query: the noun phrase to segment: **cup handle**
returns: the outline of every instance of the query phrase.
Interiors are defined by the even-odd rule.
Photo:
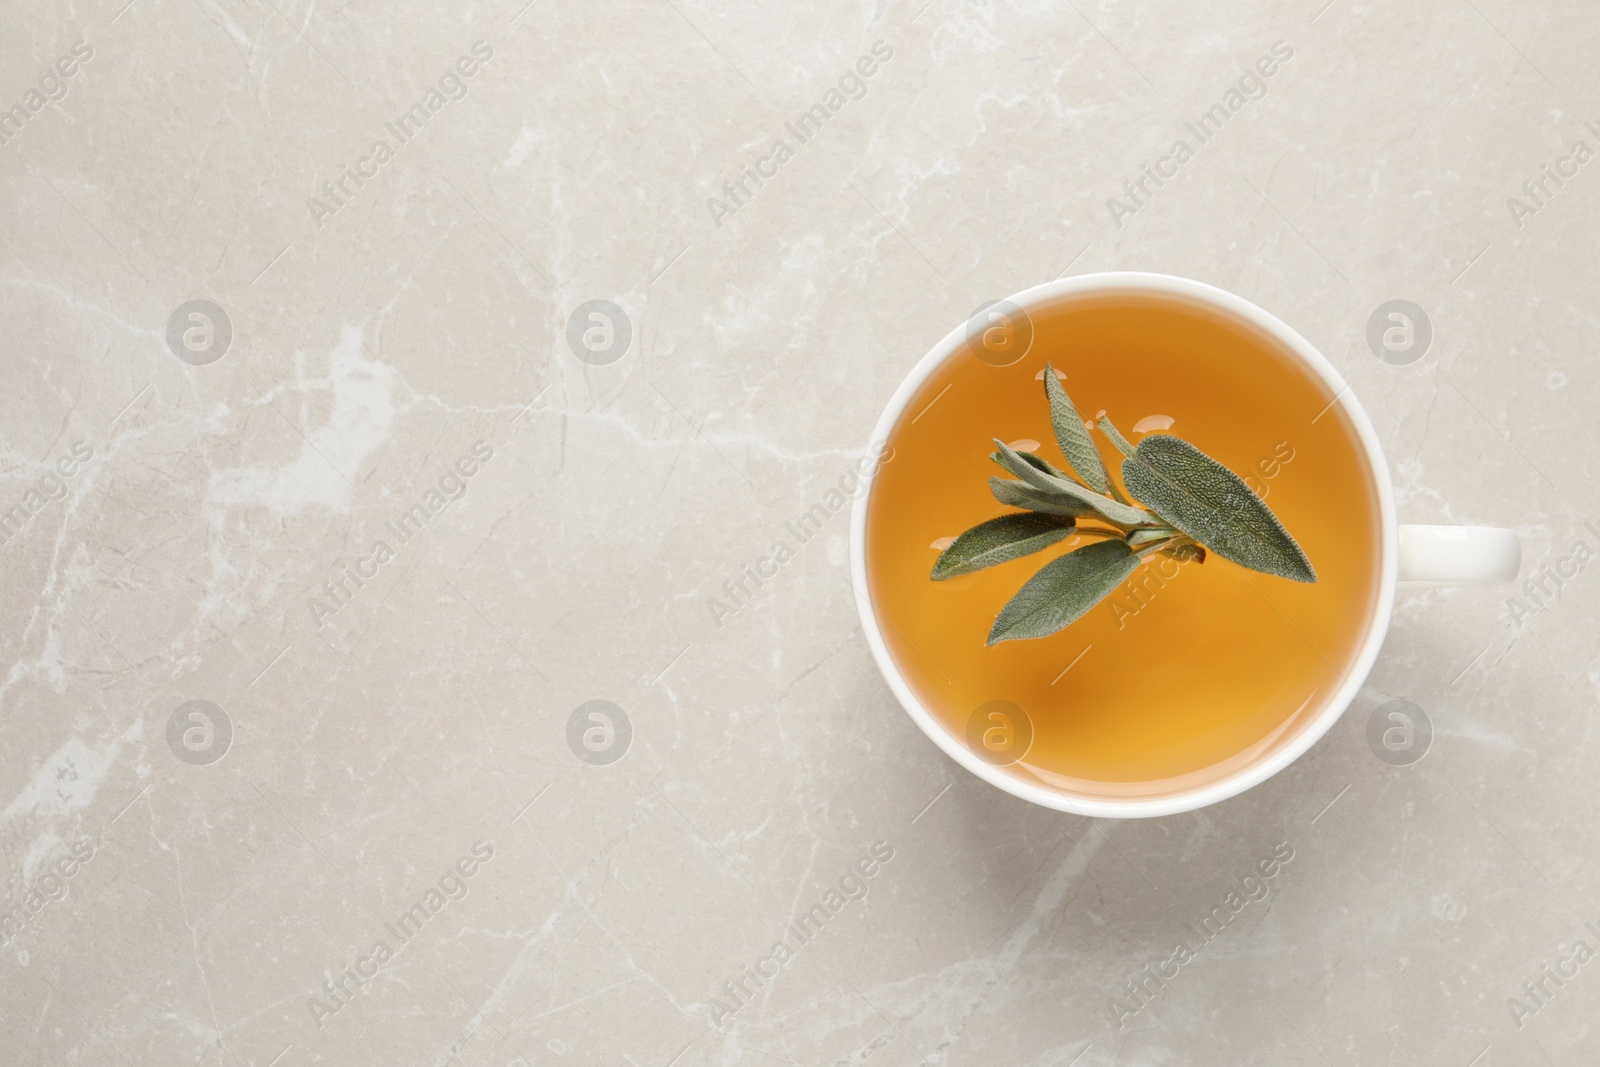
[[[1520,567],[1520,541],[1515,530],[1490,527],[1430,525],[1400,525],[1398,532],[1398,584],[1404,588],[1427,588],[1494,585],[1515,581]]]

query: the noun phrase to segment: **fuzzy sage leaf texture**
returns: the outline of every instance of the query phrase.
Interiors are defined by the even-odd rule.
[[[1122,465],[1123,480],[1130,493],[1167,522],[1223,558],[1253,570],[1306,583],[1318,581],[1310,559],[1269,508],[1237,475],[1186,441],[1172,435],[1155,434],[1142,439]]]
[[[1006,480],[998,477],[990,477],[989,484],[995,499],[1005,505],[1050,515],[1079,518],[1096,516],[1095,510],[1074,497],[1049,494],[1023,482]]]
[[[1135,527],[1155,524],[1155,520],[1149,512],[1123,504],[1085,488],[1065,478],[1046,473],[1003,442],[995,439],[1000,464],[1024,482],[1048,496],[1075,500],[1091,509],[1095,514],[1113,525],[1124,527]]]
[[[1046,363],[1043,373],[1043,380],[1048,401],[1053,429],[1059,446],[1070,467],[1090,488],[1103,495],[1108,492],[1110,481],[1105,467],[1080,415],[1057,378],[1051,365]]]
[[[987,638],[988,646],[1010,640],[1046,637],[1059,631],[1080,618],[1119,586],[1142,563],[1123,540],[1107,540],[1093,543],[1061,556],[1036,573],[1001,610]]]
[[[1073,532],[1073,518],[1022,512],[998,517],[979,524],[960,535],[939,556],[932,571],[932,580],[939,581],[970,573],[1038,552],[1068,537]]]
[[[1067,479],[1067,475],[1055,467],[1046,460],[1034,453],[1020,451],[1015,453],[1019,457],[1040,472],[1058,479]],[[1005,461],[1000,452],[990,453],[990,460],[1002,466],[1006,466]]]

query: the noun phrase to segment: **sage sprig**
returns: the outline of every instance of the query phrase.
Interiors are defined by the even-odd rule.
[[[1017,479],[989,478],[991,493],[1002,504],[1021,509],[986,521],[961,534],[938,556],[931,579],[947,579],[1031,555],[1073,536],[1093,538],[1042,567],[999,612],[986,643],[1050,636],[1084,616],[1154,554],[1203,563],[1208,551],[1251,570],[1310,584],[1318,580],[1310,559],[1269,508],[1237,475],[1190,443],[1170,434],[1151,434],[1132,445],[1102,412],[1096,423],[1085,422],[1048,363],[1042,376],[1054,434],[1065,462],[1065,470],[1032,453],[1020,453],[997,439],[991,458]],[[1123,456],[1120,487],[1111,478],[1088,430],[1095,425]]]

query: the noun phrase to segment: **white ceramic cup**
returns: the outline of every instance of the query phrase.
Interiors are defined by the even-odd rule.
[[[1238,794],[1282,770],[1319,740],[1352,702],[1371,669],[1387,631],[1397,588],[1496,584],[1515,580],[1520,564],[1520,545],[1515,531],[1486,527],[1399,525],[1395,518],[1392,481],[1382,450],[1368,417],[1334,367],[1302,336],[1274,316],[1234,294],[1197,281],[1153,273],[1109,272],[1074,277],[1037,286],[1007,299],[1025,310],[1074,298],[1154,298],[1219,314],[1267,337],[1325,384],[1353,425],[1375,486],[1381,534],[1379,598],[1357,657],[1344,682],[1289,742],[1196,787],[1153,796],[1075,796],[1014,774],[979,757],[915,696],[885,644],[867,575],[865,555],[866,521],[873,488],[856,498],[851,515],[851,569],[858,611],[871,651],[888,684],[911,718],[946,754],[978,777],[1016,796],[1047,807],[1093,817],[1152,817],[1196,809]],[[874,429],[868,449],[881,450],[917,389],[945,362],[970,344],[972,323],[958,325],[926,354],[896,390]]]

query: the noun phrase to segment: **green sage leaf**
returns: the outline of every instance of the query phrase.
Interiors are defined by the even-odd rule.
[[[1134,448],[1113,424],[1107,415],[1102,413],[1098,420],[1097,425],[1119,451],[1126,457],[1133,453]],[[1118,487],[1113,480],[1109,487],[1110,494],[1121,503],[1132,503],[1123,490]]]
[[[1048,515],[1079,518],[1097,517],[1096,512],[1076,498],[1061,494],[1051,494],[1022,482],[990,477],[989,484],[993,495],[1002,504]]]
[[[1097,423],[1101,430],[1113,444],[1125,457],[1132,456],[1135,450],[1134,446],[1124,437],[1111,421],[1108,416],[1102,415]]]
[[[1053,429],[1059,446],[1070,467],[1092,489],[1101,494],[1107,493],[1110,485],[1109,477],[1093,441],[1085,427],[1083,419],[1069,398],[1049,363],[1044,368],[1043,380],[1050,410]]]
[[[1093,543],[1061,556],[1038,571],[1001,610],[987,638],[988,646],[1009,640],[1045,637],[1056,633],[1081,617],[1119,586],[1142,563],[1122,540],[1107,540]]]
[[[1097,516],[1117,526],[1134,527],[1158,524],[1156,518],[1148,512],[1116,501],[1085,488],[1070,480],[1045,473],[1003,442],[996,439],[1000,464],[1027,484],[1052,496],[1065,496],[1076,500],[1090,508]]]
[[[1025,512],[1005,515],[983,522],[960,535],[941,553],[932,570],[932,579],[938,581],[977,571],[1040,551],[1069,536],[1074,527],[1074,519]]]
[[[1017,452],[1016,454],[1036,469],[1044,473],[1058,478],[1067,479],[1068,476],[1041,457],[1032,452]],[[999,452],[993,452],[990,457],[992,461],[1004,466],[1003,460]]]
[[[1132,495],[1169,523],[1220,556],[1249,569],[1306,583],[1317,582],[1315,570],[1301,547],[1262,500],[1236,474],[1189,443],[1169,434],[1154,434],[1143,438],[1123,465],[1123,480]]]

